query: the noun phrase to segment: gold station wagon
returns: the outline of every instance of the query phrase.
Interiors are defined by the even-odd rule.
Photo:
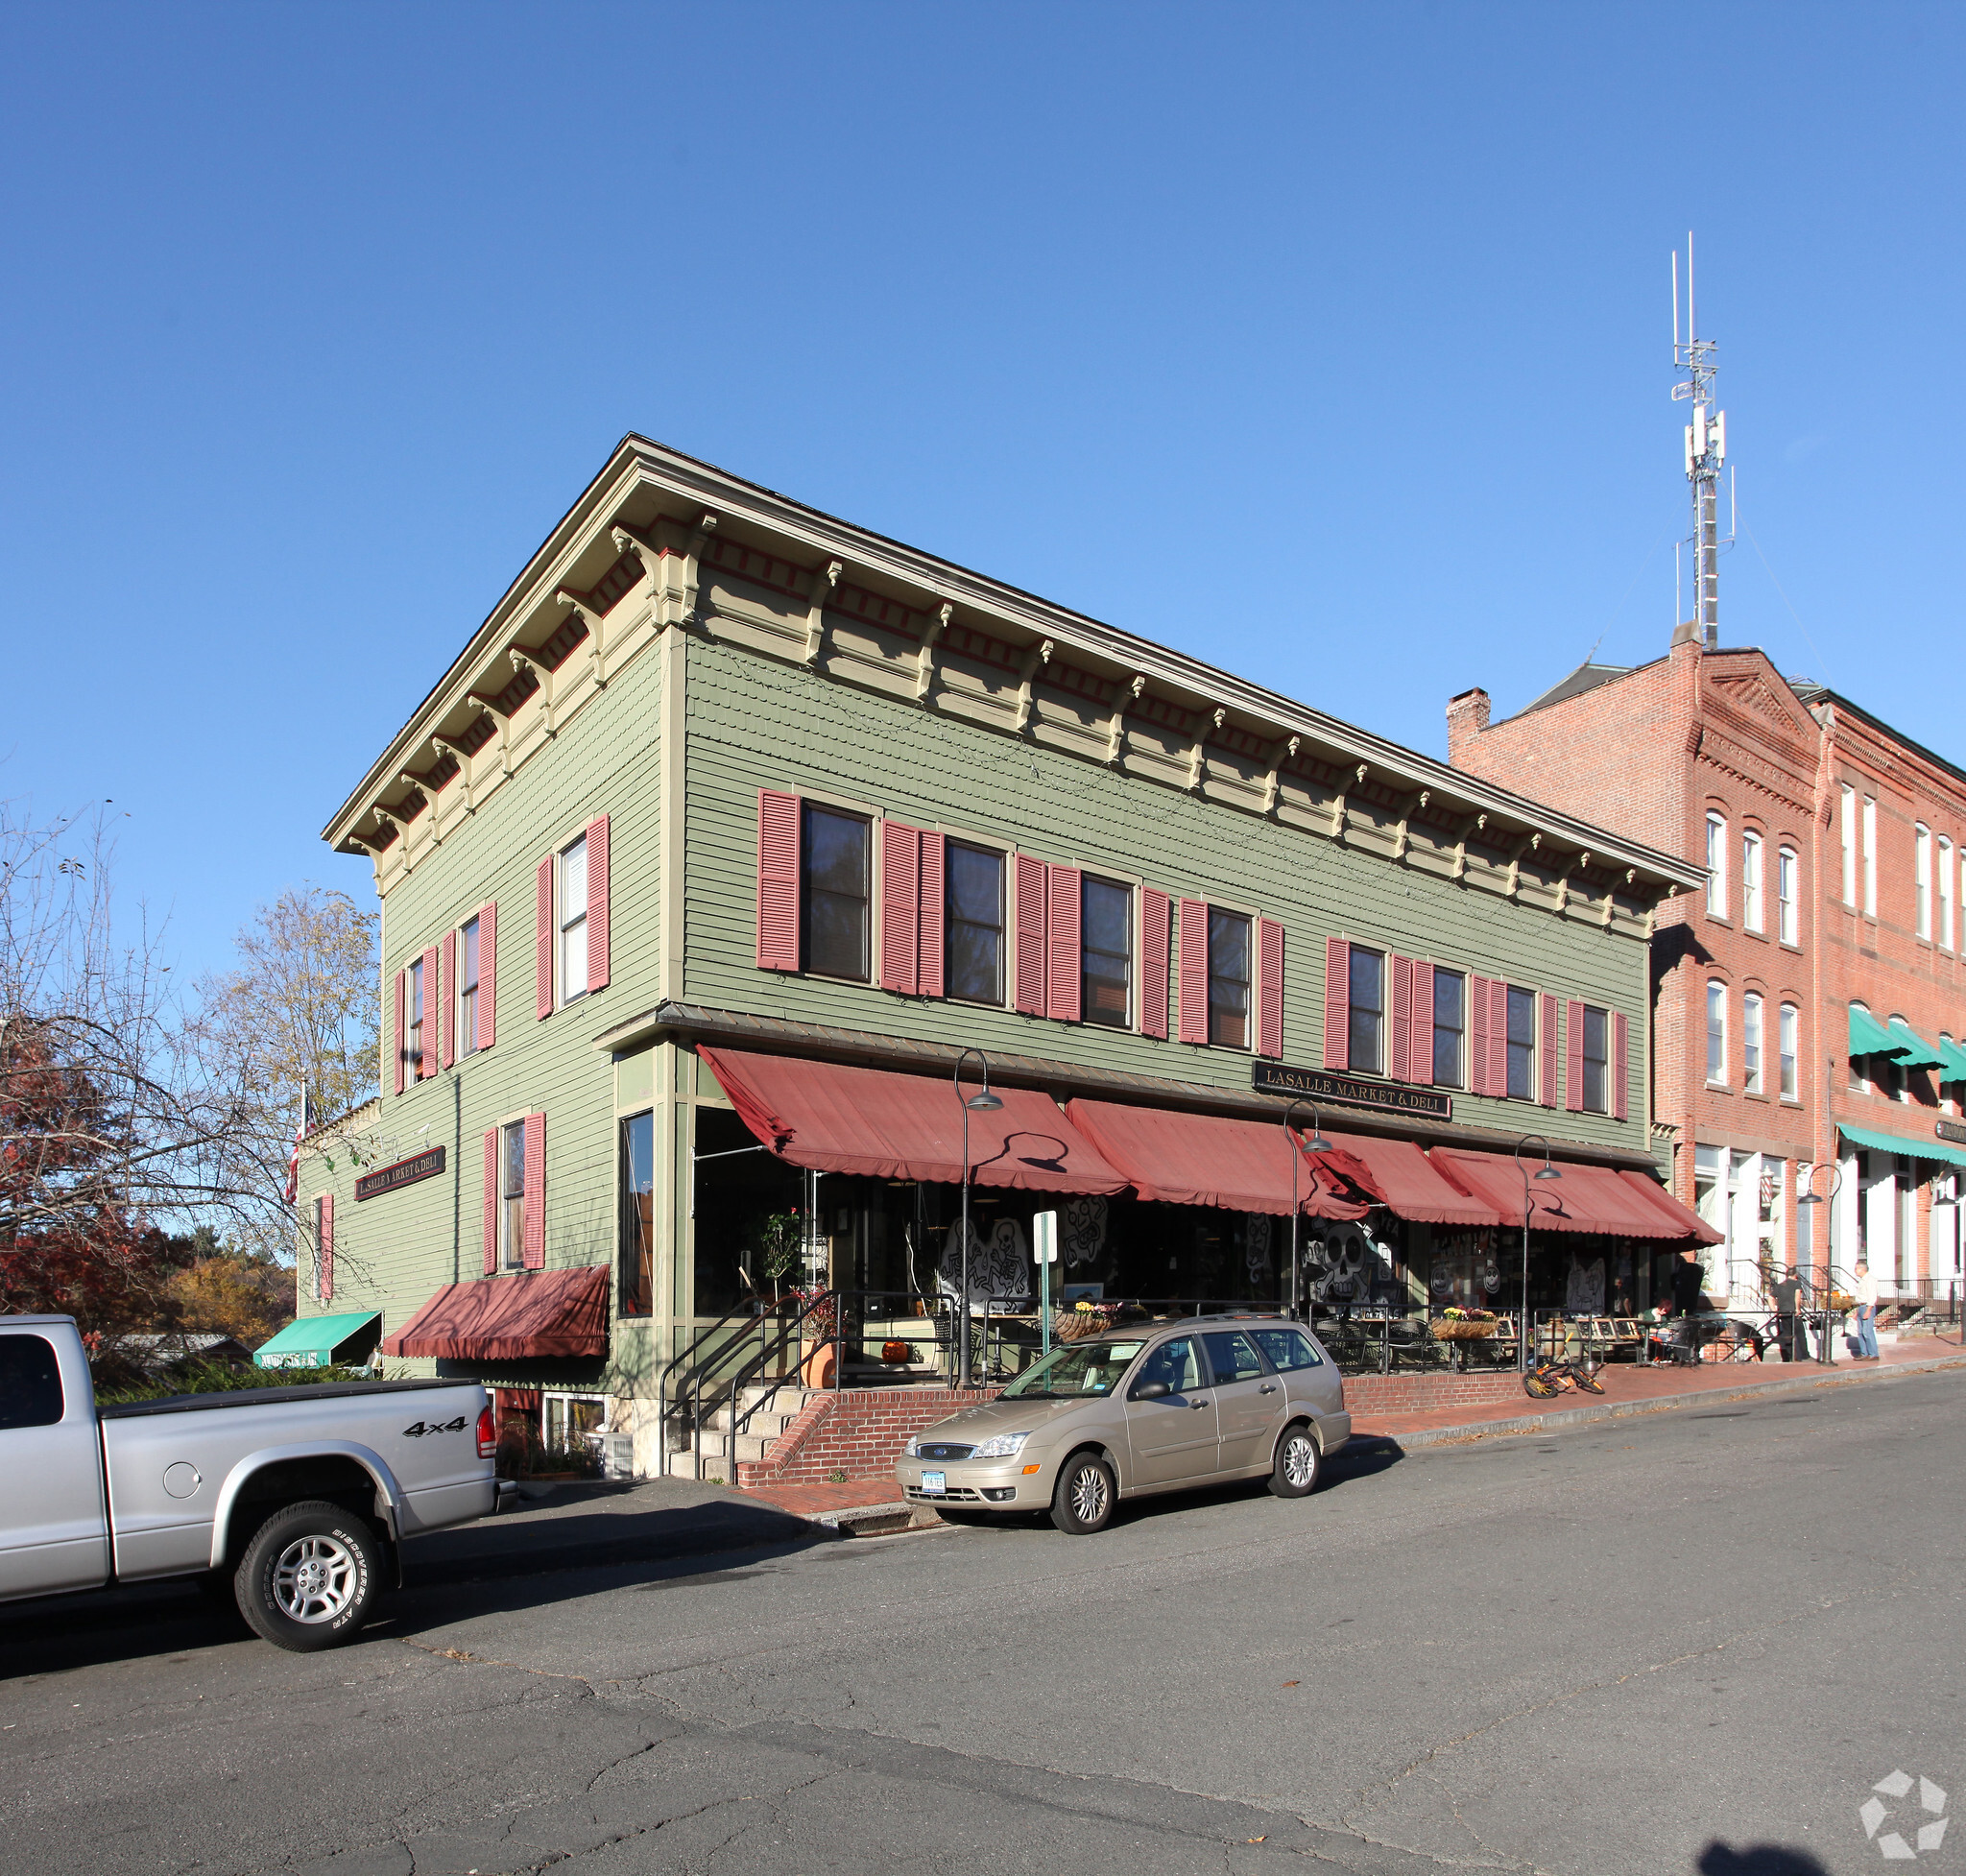
[[[1199,1317],[1115,1331],[1058,1348],[1009,1384],[997,1399],[942,1421],[910,1439],[896,1467],[906,1499],[944,1510],[958,1520],[1046,1509],[1061,1531],[1088,1535],[1106,1527],[1117,1501],[1222,1480],[1266,1477],[1279,1497],[1303,1497],[1315,1488],[1323,1458],[1343,1444],[1352,1430],[1340,1378],[1321,1345],[1305,1326],[1280,1314]]]

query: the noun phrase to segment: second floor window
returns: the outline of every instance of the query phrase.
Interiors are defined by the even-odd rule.
[[[499,1156],[500,1171],[498,1231],[499,1261],[502,1267],[512,1269],[522,1267],[524,1255],[526,1205],[525,1167],[526,1124],[521,1120],[506,1124],[501,1130]]]
[[[1762,837],[1759,832],[1750,831],[1743,833],[1741,879],[1742,906],[1742,923],[1745,929],[1759,933],[1764,929],[1762,881]]]
[[[867,819],[807,803],[803,806],[802,869],[803,969],[818,974],[865,982],[870,974],[870,825]]]
[[[1939,921],[1938,942],[1946,949],[1953,949],[1954,941],[1954,858],[1953,842],[1947,836],[1939,836],[1937,844]]]
[[[1920,823],[1915,828],[1915,899],[1916,933],[1919,938],[1929,940],[1933,936],[1932,904],[1933,899],[1932,860],[1932,837],[1929,828]]]
[[[423,962],[420,957],[408,968],[406,993],[406,1031],[404,1047],[407,1076],[412,1079],[420,1078],[424,1071],[423,1034],[425,1000]]]
[[[1839,809],[1842,877],[1842,897],[1844,904],[1855,907],[1857,903],[1857,808],[1855,789],[1849,784],[1839,784]]]
[[[1707,882],[1706,908],[1709,914],[1717,917],[1726,917],[1728,905],[1727,863],[1727,823],[1717,812],[1707,815]]]
[[[1778,858],[1778,937],[1780,942],[1792,946],[1799,944],[1798,893],[1798,857],[1794,849],[1781,848]]]
[[[1718,980],[1710,980],[1707,989],[1707,1053],[1706,1079],[1710,1084],[1724,1085],[1727,1078],[1727,987]]]
[[[561,1003],[567,1003],[586,994],[587,987],[587,842],[585,834],[560,853],[557,868],[558,947]]]
[[[1211,907],[1209,911],[1209,1043],[1241,1049],[1251,1046],[1251,920],[1246,916]]]
[[[1132,894],[1128,887],[1088,878],[1082,885],[1082,1016],[1087,1022],[1124,1028],[1130,1024]]]
[[[1459,974],[1437,969],[1433,973],[1432,1052],[1432,1080],[1437,1086],[1462,1087],[1466,1018],[1465,978]]]
[[[1862,806],[1863,909],[1866,915],[1874,918],[1878,915],[1877,805],[1875,798],[1865,797]]]
[[[1747,993],[1743,999],[1743,1086],[1746,1093],[1759,1094],[1764,1092],[1763,1070],[1763,999],[1759,994]]]
[[[945,895],[946,994],[952,998],[994,1004],[1003,1002],[1004,858],[1001,853],[950,842],[947,850]]]
[[[1783,1004],[1779,1012],[1779,1068],[1781,1099],[1791,1100],[1798,1098],[1798,1011],[1794,1004]]]
[[[1589,1112],[1605,1113],[1609,1111],[1608,1015],[1604,1009],[1585,1005],[1583,1012],[1582,1066],[1583,1070],[1582,1107]]]
[[[1377,1073],[1382,1070],[1383,992],[1384,961],[1381,954],[1355,947],[1350,951],[1349,1012],[1349,1065],[1355,1070]]]
[[[480,920],[474,916],[462,928],[459,950],[458,1022],[458,1053],[467,1055],[476,1051],[478,1045],[478,1013]]]
[[[1511,986],[1507,992],[1507,1094],[1511,1098],[1535,1100],[1536,998],[1531,991]],[[1554,1046],[1554,1037],[1547,1039],[1547,1046]]]

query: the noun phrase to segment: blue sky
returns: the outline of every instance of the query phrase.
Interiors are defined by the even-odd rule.
[[[422,6],[10,8],[0,27],[0,633],[10,678],[0,723],[0,790],[51,813],[115,797],[125,891],[170,914],[181,970],[217,964],[256,903],[307,878],[367,892],[366,864],[329,854],[318,830],[624,432],[639,431],[813,504],[1254,677],[1422,750],[1443,755],[1446,698],[1476,683],[1511,710],[1587,655],[1632,663],[1663,651],[1673,625],[1671,546],[1687,516],[1670,349],[1667,253],[1697,229],[1702,329],[1716,336],[1745,535],[1722,570],[1722,636],[1838,686],[1941,753],[1966,760],[1966,684],[1956,684],[1961,586],[1962,10],[1950,7],[1720,6],[1703,10],[1602,6]]]

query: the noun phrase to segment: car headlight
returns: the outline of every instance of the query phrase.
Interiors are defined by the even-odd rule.
[[[971,1457],[976,1459],[1006,1458],[1016,1456],[1031,1435],[1028,1431],[995,1435],[973,1448]]]

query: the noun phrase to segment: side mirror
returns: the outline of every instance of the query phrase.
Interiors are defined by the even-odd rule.
[[[1150,1380],[1139,1383],[1130,1391],[1129,1399],[1136,1401],[1157,1400],[1170,1397],[1173,1391],[1170,1383],[1163,1380]]]

